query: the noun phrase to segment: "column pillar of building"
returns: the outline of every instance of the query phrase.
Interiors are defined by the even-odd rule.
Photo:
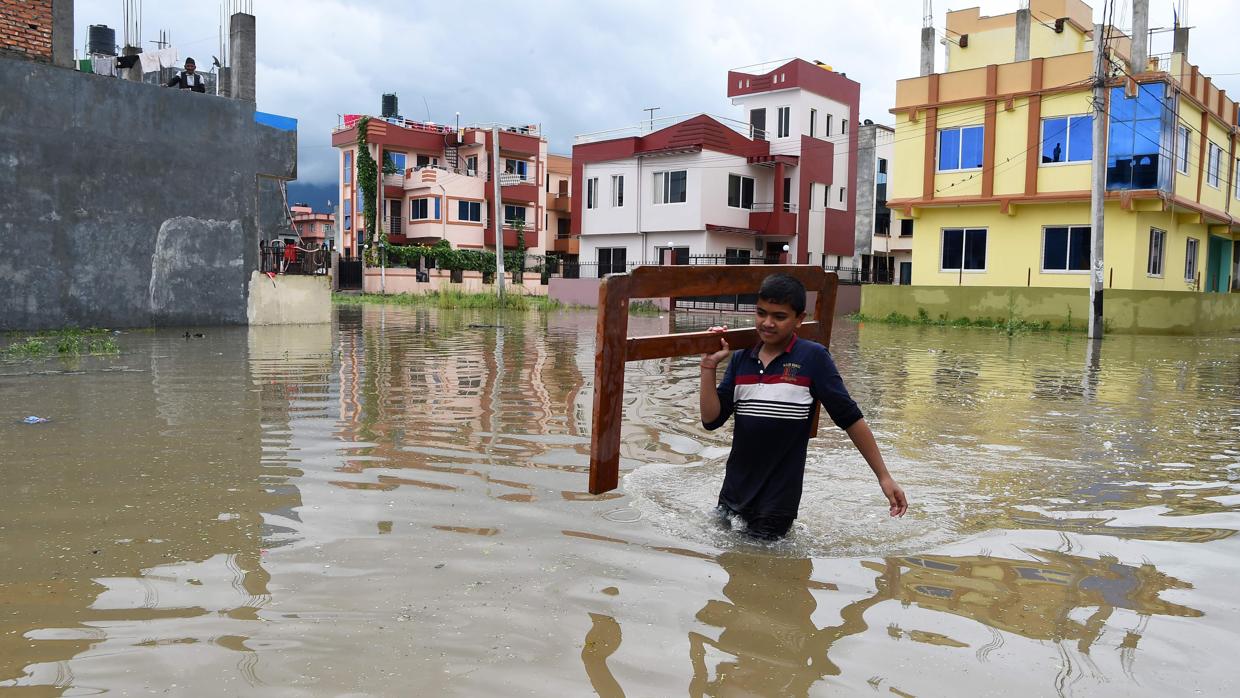
[[[232,98],[252,103],[256,102],[255,76],[256,70],[256,31],[255,16],[243,13],[236,13],[230,17],[230,73],[231,81],[230,94]]]

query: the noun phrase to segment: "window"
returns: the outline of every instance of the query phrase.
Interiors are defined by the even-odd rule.
[[[344,154],[343,177],[344,184],[348,185],[352,184],[353,163],[352,165],[353,155],[352,151],[346,151]]]
[[[519,175],[522,180],[527,180],[527,170],[528,162],[524,160],[506,159],[505,162],[505,173]]]
[[[363,201],[361,197],[356,198],[356,212],[361,213],[363,210]]]
[[[839,202],[843,203],[846,191],[846,187],[841,186],[839,190]]]
[[[878,158],[877,165],[876,184],[882,185],[887,183],[888,169],[888,164],[886,159],[882,158]]]
[[[623,175],[612,175],[611,180],[611,203],[612,207],[622,207],[624,199],[624,179]]]
[[[1042,120],[1042,164],[1056,163],[1089,161],[1092,156],[1092,117],[1087,115],[1050,118]]]
[[[754,178],[735,174],[729,174],[728,183],[728,206],[733,208],[752,209],[754,192]]]
[[[1190,135],[1188,127],[1184,125],[1177,126],[1176,141],[1176,168],[1179,173],[1184,174],[1188,174],[1188,155],[1190,147]]]
[[[586,209],[594,209],[598,207],[598,177],[592,177],[587,180],[587,194]]]
[[[434,218],[438,218],[437,211],[435,216],[431,216],[432,210],[431,198],[419,198],[410,200],[410,211],[409,216],[410,220],[426,220]],[[437,199],[435,199],[436,204],[434,206],[437,210]]]
[[[828,113],[825,117],[824,128],[824,136],[828,137],[832,135],[832,125],[833,115]]]
[[[526,209],[524,206],[504,205],[504,221],[506,227],[515,227],[518,221],[524,224],[526,217]]]
[[[1091,245],[1091,226],[1060,226],[1043,228],[1042,272],[1088,272],[1090,267]]]
[[[1199,244],[1199,240],[1194,238],[1188,238],[1186,245],[1186,253],[1185,272],[1184,277],[1186,281],[1195,281],[1197,274],[1197,265]]]
[[[344,199],[344,204],[342,208],[343,212],[343,225],[346,230],[352,229],[352,212],[350,199]]]
[[[791,204],[792,194],[792,181],[790,177],[784,178],[783,199],[783,206],[782,210],[786,212],[791,212],[793,209]]]
[[[1166,86],[1162,82],[1140,85],[1135,97],[1127,98],[1123,87],[1112,88],[1110,99],[1110,121],[1107,160],[1107,189],[1111,190],[1159,188],[1163,178],[1160,173],[1163,153],[1171,153],[1171,144],[1162,142],[1164,120],[1175,114],[1165,98]],[[1169,139],[1173,132],[1168,122],[1166,132]]]
[[[675,246],[668,247],[656,247],[657,258],[660,264],[687,265],[690,263],[690,249],[687,245],[679,247]]]
[[[1221,148],[1212,142],[1208,142],[1208,159],[1206,175],[1206,183],[1215,188],[1219,188],[1221,164]]]
[[[750,110],[750,122],[752,137],[757,140],[767,140],[766,127],[765,108]]]
[[[466,175],[476,175],[478,171],[478,156],[468,156],[466,159]]]
[[[571,220],[567,218],[559,218],[557,221],[557,238],[562,239],[567,238],[571,236]]]
[[[682,203],[686,202],[687,176],[687,171],[682,170],[678,171],[654,172],[654,204]]]
[[[911,237],[913,234],[914,223],[913,219],[901,219],[900,224],[900,231],[899,235],[902,237]]]
[[[842,118],[841,123],[841,134],[847,134],[848,121]]]
[[[626,259],[627,249],[623,247],[616,248],[599,248],[596,250],[598,267],[598,278],[603,278],[605,275],[613,273],[624,273],[626,270]]]
[[[466,222],[481,222],[481,202],[467,201],[458,201],[458,220]]]
[[[777,111],[777,138],[787,138],[790,134],[790,107],[779,107]]]
[[[1163,276],[1163,270],[1165,251],[1165,231],[1160,230],[1155,228],[1151,228],[1150,233],[1149,247],[1147,265],[1147,275],[1159,277]]]
[[[395,174],[403,176],[405,172],[406,157],[406,153],[384,151],[385,158],[390,159],[394,166]]]
[[[751,256],[751,251],[747,248],[727,248],[725,252],[725,264],[732,265],[742,265],[749,264]]]
[[[944,229],[942,233],[941,260],[941,271],[986,271],[986,247],[987,229]]]
[[[430,155],[418,154],[415,159],[415,167],[421,169],[432,165],[432,159]],[[436,165],[437,163],[437,158],[433,158]]]
[[[825,184],[823,189],[824,193],[824,197],[823,202],[824,208],[829,208],[831,201],[831,184]]]
[[[1240,199],[1240,157],[1236,161],[1233,171],[1232,176],[1235,181],[1235,196]]]
[[[545,191],[550,191],[551,187],[550,186],[550,175],[549,171],[546,175],[545,180]]]
[[[983,161],[983,141],[984,127],[979,125],[943,129],[939,131],[939,151],[938,172],[981,168]]]
[[[809,137],[816,137],[817,110],[811,108],[809,112]]]

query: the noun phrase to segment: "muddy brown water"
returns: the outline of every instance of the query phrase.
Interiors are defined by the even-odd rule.
[[[1236,695],[1239,628],[1240,518],[1240,341],[1233,338],[1112,337],[1092,357],[1080,336],[837,324],[832,352],[913,505],[905,520],[889,520],[877,485],[842,433],[827,426],[812,443],[801,516],[789,541],[755,545],[720,527],[708,514],[721,479],[729,430],[706,434],[696,421],[696,369],[693,359],[650,361],[628,367],[621,489],[597,498],[586,491],[594,316],[583,313],[501,315],[374,306],[341,306],[333,326],[207,330],[201,339],[170,331],[122,333],[120,357],[0,364],[0,692],[21,695],[628,695]],[[664,332],[664,318],[634,318],[635,333]]]

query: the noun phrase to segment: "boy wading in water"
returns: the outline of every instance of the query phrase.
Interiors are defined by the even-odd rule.
[[[755,347],[733,351],[721,337],[722,350],[701,356],[700,412],[704,427],[710,431],[721,427],[733,413],[736,417],[733,441],[718,502],[720,514],[742,517],[751,536],[774,540],[786,535],[797,515],[801,495],[809,434],[816,403],[821,401],[832,421],[846,432],[877,477],[893,517],[903,516],[908,507],[905,494],[888,472],[873,435],[855,402],[851,399],[827,349],[823,345],[795,336],[805,317],[806,290],[799,280],[785,274],[773,274],[764,280],[759,291],[754,321],[761,341]],[[717,367],[730,356],[723,378],[716,386]]]

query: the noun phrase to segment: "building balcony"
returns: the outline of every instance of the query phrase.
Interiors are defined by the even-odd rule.
[[[513,222],[509,221],[505,223],[504,234],[504,247],[507,249],[516,249],[518,246],[517,229],[509,227]],[[534,228],[526,228],[524,231],[525,245],[528,248],[536,248],[539,244],[539,237],[540,231]],[[495,245],[495,235],[493,227],[486,227],[484,234],[484,245],[494,247]]]
[[[571,198],[566,194],[553,193],[549,192],[546,196],[546,210],[561,213],[571,213]]]
[[[579,236],[571,236],[558,237],[551,242],[547,251],[552,252],[574,255],[579,254],[580,240]]]
[[[403,189],[405,182],[405,177],[404,173],[397,173],[393,174],[383,174],[383,183],[385,187],[395,187]]]
[[[795,204],[782,204],[777,207],[770,203],[754,203],[749,216],[749,227],[763,234],[783,236],[795,235],[797,231],[797,208]]]
[[[540,188],[533,179],[525,178],[518,174],[504,173],[500,175],[501,200],[505,201],[518,202],[526,204],[535,204],[538,200]]]
[[[508,127],[500,132],[500,146],[501,154],[508,153],[529,156],[537,156],[540,152],[541,140],[536,130],[529,127]]]

